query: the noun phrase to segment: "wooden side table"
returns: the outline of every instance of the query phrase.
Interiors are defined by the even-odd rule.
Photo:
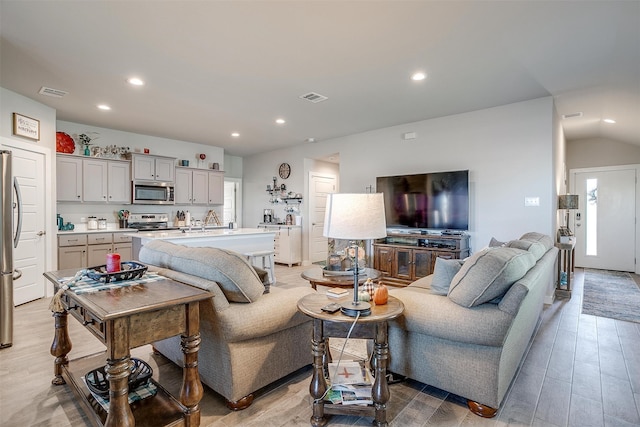
[[[199,403],[203,395],[203,389],[197,368],[200,342],[199,323],[199,301],[213,297],[210,292],[166,279],[150,283],[78,295],[69,289],[61,296],[65,312],[54,313],[55,333],[50,353],[55,357],[53,385],[60,385],[68,383],[81,404],[92,425],[115,427],[182,425],[197,427],[200,423],[200,412]],[[184,356],[183,381],[179,402],[157,383],[157,394],[128,405],[128,383],[130,360],[130,349],[179,334],[182,336],[181,345]],[[68,332],[67,322],[69,312],[107,347],[107,351],[69,362],[67,356],[72,347]],[[82,379],[87,372],[105,364],[109,386],[109,409],[105,412],[95,400]],[[53,283],[56,291],[61,287],[59,279],[74,276],[76,269],[43,273]]]
[[[321,307],[331,302],[336,302],[321,294],[310,294],[298,300],[298,310],[314,319],[312,342],[313,362],[313,372],[309,390],[313,401],[313,412],[310,420],[312,427],[318,427],[326,425],[327,421],[324,414],[340,414],[366,416],[374,416],[373,424],[379,427],[388,425],[386,418],[386,407],[390,394],[386,378],[386,373],[389,351],[388,345],[387,324],[388,320],[398,317],[404,311],[404,304],[396,298],[390,296],[387,305],[372,305],[371,315],[358,318],[350,338],[374,338],[374,355],[372,362],[375,378],[372,388],[372,395],[373,405],[351,405],[333,404],[322,399],[327,389],[327,382],[323,373],[327,371],[326,363],[328,359],[326,339],[330,337],[336,337],[345,338],[355,319],[342,314],[338,312],[331,314],[321,311]]]
[[[575,249],[576,241],[574,236],[569,238],[569,242],[564,242],[562,243],[558,242],[554,245],[559,249],[557,265],[558,263],[558,279],[556,287],[556,296],[571,298],[571,278],[574,271],[575,255]],[[566,285],[561,285],[561,276],[563,272],[566,274],[567,280]]]
[[[354,284],[354,279],[353,274],[345,275],[338,275],[324,274],[322,268],[316,267],[304,271],[301,275],[301,277],[309,281],[313,289],[317,291],[317,285],[330,287],[353,288]],[[378,282],[381,276],[380,272],[371,268],[365,268],[364,273],[360,273],[358,282],[361,286],[369,277],[376,283]]]

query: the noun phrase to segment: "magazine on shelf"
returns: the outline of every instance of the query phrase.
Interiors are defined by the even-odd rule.
[[[330,389],[325,399],[335,404],[354,405],[354,404],[365,405],[372,404],[371,390],[373,381],[368,369],[363,361],[346,361],[342,361],[328,364]]]

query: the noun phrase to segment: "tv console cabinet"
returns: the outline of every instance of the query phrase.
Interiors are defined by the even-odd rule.
[[[394,286],[405,286],[422,277],[432,274],[437,258],[456,259],[463,259],[469,256],[469,234],[456,235],[424,234],[417,233],[407,234],[391,234],[384,239],[378,241],[373,244],[374,252],[374,268],[382,273],[381,281],[386,284]]]

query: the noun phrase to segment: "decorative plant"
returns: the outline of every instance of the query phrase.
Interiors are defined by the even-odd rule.
[[[92,145],[91,141],[100,138],[97,136],[90,136],[85,133],[78,135],[76,139],[85,149]]]

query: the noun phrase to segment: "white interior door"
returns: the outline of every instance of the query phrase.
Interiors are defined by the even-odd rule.
[[[14,305],[19,305],[45,296],[45,283],[43,275],[46,255],[45,208],[44,154],[14,147],[10,147],[12,154],[12,171],[19,184],[22,202],[22,227],[18,246],[14,250],[14,268],[21,270],[23,276],[14,282]],[[17,207],[14,207],[14,224],[17,224]]]
[[[224,179],[224,196],[223,219],[224,224],[227,225],[231,222],[238,223],[240,217],[238,215],[238,201],[240,198],[240,181],[233,179]],[[237,225],[240,227],[241,223]]]
[[[336,192],[336,177],[329,175],[322,175],[311,172],[309,184],[309,203],[310,221],[309,254],[310,262],[326,261],[328,253],[328,239],[323,236],[324,219],[326,206],[327,195]]]
[[[636,242],[636,166],[625,167],[583,169],[572,172],[572,181],[573,193],[579,196],[579,210],[570,212],[570,225],[576,236],[576,265],[581,267],[635,272]]]

